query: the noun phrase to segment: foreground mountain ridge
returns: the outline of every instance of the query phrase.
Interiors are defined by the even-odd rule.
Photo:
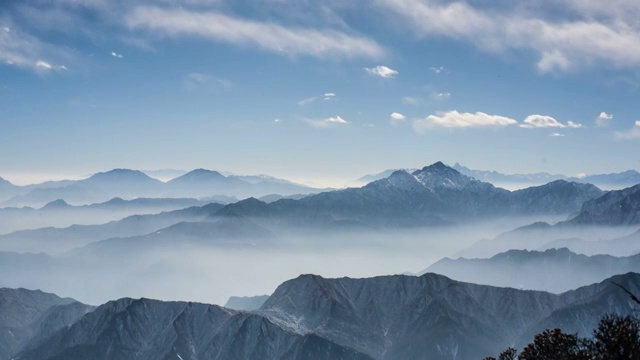
[[[259,310],[250,312],[230,310],[214,305],[186,302],[165,302],[156,300],[123,298],[100,306],[73,323],[23,347],[15,359],[83,359],[89,357],[97,359],[309,359],[477,359],[498,352],[506,346],[525,344],[531,336],[547,327],[560,327],[565,331],[586,335],[605,313],[630,314],[633,310],[633,302],[613,282],[622,285],[634,293],[640,292],[640,274],[629,273],[558,295],[536,291],[525,291],[459,282],[437,274],[427,274],[420,276],[384,276],[362,279],[341,278],[329,279],[314,275],[302,275],[280,285]]]

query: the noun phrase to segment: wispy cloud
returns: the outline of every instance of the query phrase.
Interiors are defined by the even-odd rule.
[[[312,96],[298,101],[297,104],[300,106],[304,106],[312,103],[318,99],[318,97],[316,96]]]
[[[482,112],[470,113],[461,113],[455,110],[435,115],[430,115],[423,119],[415,120],[413,124],[414,129],[418,132],[423,132],[430,128],[440,127],[449,128],[493,127],[498,127],[514,125],[518,123],[516,120],[506,117],[497,115],[490,115]]]
[[[634,126],[630,129],[626,131],[618,132],[615,133],[616,138],[623,140],[638,139],[640,139],[640,119],[639,121],[635,121]]]
[[[417,97],[405,96],[401,98],[401,103],[405,105],[416,106],[422,105],[424,102],[424,100]]]
[[[437,66],[439,67],[428,67],[430,68],[428,69],[437,74],[443,73],[445,71],[445,67],[441,66]]]
[[[566,135],[556,132],[549,134],[550,137],[563,137]]]
[[[195,36],[235,45],[248,46],[255,46],[267,51],[285,55],[294,56],[302,55],[323,58],[351,58],[355,57],[372,58],[378,58],[384,56],[385,50],[373,40],[364,37],[333,30],[322,30],[288,27],[271,22],[263,22],[243,19],[212,11],[206,12],[189,11],[182,9],[175,9],[169,10],[151,6],[140,6],[126,16],[125,21],[128,27],[132,29],[146,29],[152,34],[172,37]]]
[[[371,68],[364,68],[366,72],[367,72],[372,75],[378,76],[384,78],[391,78],[395,77],[398,73],[399,72],[395,70],[383,65],[379,65]]]
[[[67,52],[44,42],[9,25],[3,25],[0,30],[0,61],[12,66],[33,70],[40,73],[53,72],[62,72],[68,69],[66,66],[59,63],[60,59],[68,58]]]
[[[600,63],[620,68],[640,68],[640,24],[637,19],[640,9],[637,1],[616,1],[615,5],[609,4],[610,9],[606,10],[604,6],[592,1],[543,2],[532,11],[525,6],[506,6],[499,8],[481,9],[462,1],[378,0],[375,3],[402,18],[402,24],[411,28],[418,37],[446,37],[456,40],[470,42],[484,51],[498,53],[507,51],[530,50],[538,55],[537,67],[540,72],[565,71],[582,66],[590,66]],[[556,16],[561,13],[566,15]]]
[[[451,95],[451,93],[447,92],[432,92],[430,96],[432,100],[437,101],[442,101],[450,99]]]
[[[123,57],[123,55],[115,52],[111,52],[111,56],[117,58],[122,59]]]
[[[298,101],[297,104],[300,106],[305,106],[315,102],[316,101],[322,99],[326,101],[329,101],[335,99],[336,95],[336,94],[332,92],[328,92],[326,93],[325,93],[320,96],[312,96]]]
[[[310,126],[318,128],[326,128],[345,125],[349,123],[348,121],[339,116],[335,116],[327,118],[323,119],[317,120],[306,119],[306,121]]]
[[[208,88],[216,87],[221,88],[228,88],[233,85],[231,81],[223,79],[218,78],[212,75],[196,72],[192,72],[185,77],[183,81],[183,86],[185,90],[189,91],[193,91],[199,88],[207,87]]]

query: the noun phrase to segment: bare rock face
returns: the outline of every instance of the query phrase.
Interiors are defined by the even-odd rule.
[[[53,294],[23,289],[13,289],[1,288],[0,293],[0,358],[7,359],[30,343],[36,342],[75,322],[82,316],[92,310],[92,307],[68,298],[64,299]]]
[[[530,341],[532,335],[550,327],[560,326],[570,332],[578,332],[583,336],[588,336],[601,317],[609,312],[628,314],[634,309],[626,294],[607,281],[559,295],[535,291],[525,291],[457,282],[436,274],[426,274],[420,277],[402,276],[388,276],[365,279],[326,279],[312,275],[304,275],[281,285],[262,307],[260,311],[280,323],[285,323],[326,338],[340,345],[349,347],[378,359],[476,359],[496,353],[509,346],[521,346]],[[640,274],[627,274],[613,279],[635,291],[640,291]]]
[[[368,359],[368,356],[338,345],[313,334],[302,334],[284,329],[259,314],[238,312],[213,305],[179,302],[166,302],[144,299],[120,299],[101,306],[70,327],[58,332],[45,341],[18,355],[19,359],[151,359],[301,359],[305,358],[322,359]]]

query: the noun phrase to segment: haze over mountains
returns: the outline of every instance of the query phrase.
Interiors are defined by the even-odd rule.
[[[95,309],[67,299],[70,310],[60,310],[44,300],[35,317],[22,325],[21,340],[1,350],[17,359],[80,358],[192,358],[283,358],[405,359],[426,355],[431,359],[477,359],[479,354],[494,355],[510,345],[521,346],[544,327],[557,326],[586,335],[605,312],[630,313],[631,306],[625,294],[604,280],[611,276],[635,292],[640,283],[638,275],[625,273],[640,272],[640,185],[608,192],[593,185],[561,179],[512,192],[472,177],[438,162],[410,172],[401,169],[361,187],[321,192],[267,176],[241,177],[198,169],[164,183],[135,170],[118,170],[97,174],[88,179],[29,191],[10,201],[38,201],[56,197],[42,207],[1,208],[0,229],[7,229],[0,237],[0,286],[32,288],[67,295],[91,304],[104,304]],[[422,276],[393,276],[389,275],[427,268]],[[70,204],[104,197],[109,199],[85,205]],[[268,193],[260,199],[248,196],[252,191]],[[457,281],[512,287],[506,289]],[[205,303],[227,304],[226,308]]]
[[[549,291],[555,293],[559,293],[604,280],[614,275],[632,272],[640,273],[640,251],[634,255],[625,257],[616,257],[609,255],[596,255],[588,256],[575,253],[566,248],[557,249],[553,248],[542,251],[510,250],[487,259],[445,258],[435,263],[419,273],[419,275],[427,273],[438,273],[459,281],[498,286]]]

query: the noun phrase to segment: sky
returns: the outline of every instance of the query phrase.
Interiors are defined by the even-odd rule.
[[[419,168],[438,161],[506,173],[550,172],[569,175],[607,173],[640,168],[640,4],[637,0],[497,1],[395,0],[161,0],[153,1],[97,0],[0,0],[0,176],[16,183],[77,177],[114,168],[153,169],[184,169],[205,168],[242,174],[268,174],[319,186],[340,186],[353,178],[391,168]]]

